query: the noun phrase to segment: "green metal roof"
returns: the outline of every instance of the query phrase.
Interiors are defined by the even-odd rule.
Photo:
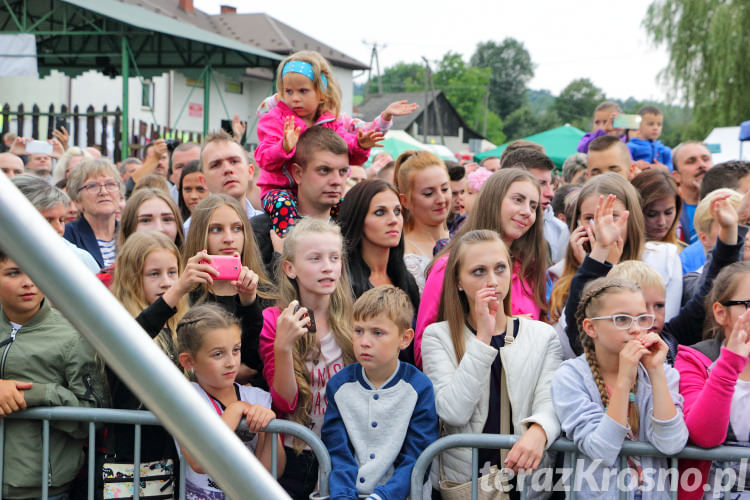
[[[229,75],[243,75],[248,67],[275,68],[282,56],[196,27],[140,7],[113,0],[6,0],[11,8],[0,11],[0,33],[27,33],[36,35],[39,72],[43,75],[54,69],[72,76],[94,69],[113,76],[119,74],[121,54],[120,38],[126,37],[138,69],[143,76],[150,77],[173,69],[195,79],[207,64]]]

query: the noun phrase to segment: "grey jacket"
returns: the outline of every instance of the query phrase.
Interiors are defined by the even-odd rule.
[[[606,415],[597,386],[585,357],[582,355],[573,359],[564,361],[556,373],[552,383],[552,398],[562,429],[575,444],[580,451],[575,465],[566,455],[565,467],[576,467],[576,482],[573,486],[579,498],[598,498],[615,499],[619,496],[617,459],[629,429]],[[689,437],[682,413],[682,397],[679,393],[679,373],[666,363],[664,367],[668,387],[678,411],[676,416],[664,422],[653,417],[652,387],[646,371],[641,364],[638,368],[638,377],[635,397],[641,418],[638,441],[650,443],[665,455],[674,455],[683,449]],[[668,465],[667,459],[655,457],[639,457],[643,472],[643,500],[670,498],[670,485],[663,477]],[[628,491],[628,498],[634,498],[634,488]],[[625,483],[635,482],[628,479]]]

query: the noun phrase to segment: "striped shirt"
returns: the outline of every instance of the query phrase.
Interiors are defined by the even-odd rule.
[[[114,263],[116,255],[115,239],[107,241],[103,240],[97,238],[96,240],[103,258],[104,265],[103,268],[108,267]]]

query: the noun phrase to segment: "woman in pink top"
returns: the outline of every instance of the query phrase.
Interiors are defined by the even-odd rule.
[[[267,308],[263,313],[263,328],[260,335],[259,348],[264,364],[263,372],[268,383],[274,407],[278,415],[308,427],[320,435],[326,407],[325,393],[327,382],[332,376],[354,360],[351,335],[352,305],[351,290],[343,262],[343,239],[337,225],[310,218],[300,221],[284,240],[283,252],[279,260],[281,268],[277,271],[280,298],[276,307]],[[317,483],[317,464],[313,453],[299,440],[287,435],[284,440],[287,464],[279,482],[293,498],[307,499]]]
[[[511,287],[513,315],[526,315],[535,320],[539,320],[545,301],[545,272],[549,258],[543,234],[542,208],[539,202],[540,188],[536,179],[525,170],[513,168],[499,170],[487,179],[480,192],[472,212],[454,239],[469,231],[481,229],[493,230],[499,233],[504,242],[510,249],[513,264]],[[428,274],[419,308],[414,343],[416,364],[421,367],[421,341],[424,328],[436,321],[442,288],[446,262],[452,247],[450,242],[434,260]]]
[[[725,443],[740,442],[746,447],[750,441],[750,365],[747,360],[750,353],[750,312],[746,311],[750,303],[750,262],[737,262],[724,268],[716,278],[706,304],[711,304],[709,339],[689,347],[680,345],[674,366],[680,373],[680,391],[684,399],[684,412],[691,442],[702,447],[713,447]],[[711,461],[680,460],[680,498],[689,499],[704,497],[704,483],[713,488],[715,484]],[[740,463],[721,463],[722,467],[739,468]],[[697,482],[694,477],[696,470],[700,472]],[[709,490],[708,495],[720,495]],[[750,491],[750,484],[744,490]]]

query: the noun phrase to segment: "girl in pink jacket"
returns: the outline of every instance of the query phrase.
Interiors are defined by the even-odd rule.
[[[750,365],[747,360],[750,353],[750,314],[747,310],[750,303],[750,262],[737,262],[724,268],[717,277],[706,303],[711,305],[711,310],[707,312],[711,321],[711,327],[708,333],[709,339],[689,347],[680,346],[674,367],[680,371],[680,391],[684,398],[684,414],[691,441],[700,447],[714,447],[724,443],[739,442],[746,446],[750,440]],[[720,496],[724,491],[716,491],[716,468],[739,468],[740,463],[714,463],[710,461],[680,460],[680,498],[690,499],[704,496],[704,483],[709,485],[707,496]],[[730,484],[731,490],[750,492],[750,485]]]
[[[261,171],[257,184],[261,191],[264,210],[269,214],[274,229],[281,237],[292,227],[297,216],[296,201],[296,184],[291,174],[291,161],[295,155],[297,142],[301,133],[308,128],[317,125],[333,129],[346,141],[351,165],[362,165],[368,158],[370,149],[385,137],[382,133],[374,130],[352,133],[348,131],[339,116],[341,101],[340,89],[326,60],[315,51],[302,51],[289,56],[279,65],[277,73],[277,90],[281,101],[259,119],[258,130],[259,144],[255,152],[255,159]]]

